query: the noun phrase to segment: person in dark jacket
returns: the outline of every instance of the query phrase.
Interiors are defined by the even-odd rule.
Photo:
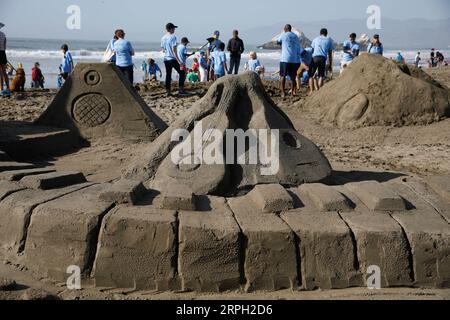
[[[230,65],[229,74],[238,74],[241,60],[241,56],[245,49],[243,40],[239,38],[239,34],[238,30],[234,30],[233,33],[233,38],[229,40],[228,44],[227,49],[230,53]]]

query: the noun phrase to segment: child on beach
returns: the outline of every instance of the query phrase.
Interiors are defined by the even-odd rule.
[[[142,70],[144,74],[143,78],[143,82],[149,81],[148,80],[148,68],[147,61],[145,60],[143,60],[141,66],[141,72]]]
[[[199,77],[197,73],[192,69],[190,69],[187,77],[189,83],[195,83],[199,82]]]
[[[199,73],[199,62],[197,58],[194,58],[193,61],[192,70],[197,73]]]
[[[219,46],[216,51],[212,52],[211,55],[211,62],[213,67],[212,70],[210,78],[214,78],[216,80],[224,76],[228,73],[227,59],[224,51],[225,49],[225,44],[220,42]]]
[[[40,65],[37,61],[32,69],[32,80],[31,87],[36,89],[40,88],[44,89],[44,85],[45,79],[40,68]]]
[[[406,60],[405,59],[401,53],[402,52],[398,52],[397,56],[396,57],[396,62],[404,64],[406,64]]]
[[[262,78],[264,77],[265,69],[261,64],[257,57],[257,53],[253,51],[251,52],[250,53],[250,58],[248,62],[247,62],[245,66],[245,70],[248,71],[246,70],[252,71],[256,73]]]
[[[208,65],[206,55],[207,54],[203,51],[200,52],[199,65],[199,69],[200,81],[206,83],[208,80],[208,71],[207,73]]]
[[[187,37],[183,37],[181,40],[181,44],[177,47],[177,50],[178,56],[181,62],[181,70],[185,71],[186,73],[187,69],[186,64],[189,57],[193,55],[194,54],[191,54],[187,53],[187,45],[190,43]]]
[[[162,78],[162,72],[160,68],[156,63],[154,59],[150,58],[149,60],[148,58],[148,79],[151,81],[157,81],[157,73],[159,73],[159,77]]]

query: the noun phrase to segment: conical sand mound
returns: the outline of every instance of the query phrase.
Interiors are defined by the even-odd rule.
[[[380,56],[364,54],[358,57],[338,79],[328,84],[321,90],[303,102],[303,106],[314,114],[322,123],[352,128],[357,127],[377,125],[389,125],[396,126],[429,124],[450,117],[450,90],[435,81],[420,69],[410,66],[400,65],[395,62]]]
[[[160,136],[133,164],[126,173],[126,177],[141,180],[152,179],[152,187],[161,191],[170,192],[170,188],[175,185],[187,187],[196,194],[228,194],[260,184],[276,183],[291,186],[309,182],[316,182],[327,178],[331,172],[329,162],[315,145],[296,131],[286,115],[274,105],[265,92],[260,79],[255,73],[249,72],[239,76],[230,76],[217,81],[209,90],[206,96],[199,101],[185,114]],[[229,164],[230,149],[226,149],[221,156],[227,159],[225,164],[196,164],[184,165],[173,161],[172,152],[177,145],[185,144],[189,155],[184,158],[198,157],[200,147],[187,142],[172,142],[172,134],[179,129],[187,130],[190,139],[197,140],[200,132],[200,139],[204,152],[217,141],[217,135],[210,139],[214,135],[208,130],[215,129],[224,139],[224,147],[230,140],[227,130],[247,132],[254,130],[254,137],[260,151],[261,145],[273,155],[273,145],[269,139],[261,139],[261,132],[271,133],[278,131],[278,169],[272,174],[263,174],[263,170],[274,163],[239,163],[237,155],[243,155],[247,161],[250,157],[250,144],[247,139],[244,153],[235,150],[232,157],[233,162]]]

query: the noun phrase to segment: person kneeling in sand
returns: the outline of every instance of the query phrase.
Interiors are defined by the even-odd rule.
[[[150,58],[149,60],[148,58],[148,77],[149,81],[157,81],[157,73],[159,73],[159,77],[162,78],[162,72],[160,68],[156,63],[154,59]]]
[[[196,83],[200,81],[199,78],[199,76],[197,72],[196,72],[192,69],[190,69],[187,77],[189,83]]]
[[[25,71],[24,71],[22,63],[19,63],[16,72],[15,76],[11,83],[10,87],[10,91],[15,92],[23,92],[25,88],[25,84],[26,80]]]

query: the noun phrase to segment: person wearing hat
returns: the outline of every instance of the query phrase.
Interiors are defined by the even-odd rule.
[[[181,40],[180,46],[179,44],[177,47],[177,53],[180,60],[181,61],[180,66],[181,70],[183,70],[186,74],[187,70],[186,64],[187,62],[187,58],[188,58],[193,55],[193,53],[189,54],[187,51],[187,45],[190,43],[187,37],[183,37]]]
[[[164,53],[164,61],[166,72],[165,86],[166,86],[167,95],[171,96],[172,72],[174,68],[179,75],[179,93],[184,95],[184,86],[186,75],[185,71],[181,69],[182,62],[178,55],[177,45],[177,38],[175,35],[175,30],[179,27],[169,22],[166,26],[167,33],[162,37],[161,42],[161,47]]]
[[[1,91],[1,95],[6,94],[10,94],[9,87],[9,80],[6,69],[7,64],[6,47],[7,42],[6,35],[2,32],[0,30],[0,79]],[[2,23],[0,23],[0,29],[2,29],[5,25]],[[4,83],[6,87],[6,89],[4,89],[4,88]]]
[[[40,68],[40,66],[39,62],[37,62],[34,65],[33,69],[32,67],[32,82],[31,87],[36,89],[40,88],[44,89],[44,85],[45,79]]]
[[[382,55],[383,55],[384,51],[384,49],[382,44],[380,41],[380,36],[377,34],[375,34],[371,43],[368,47],[367,52],[371,54]]]
[[[63,54],[63,57],[61,67],[61,77],[66,81],[68,77],[72,72],[74,68],[74,65],[71,53],[69,52],[69,48],[67,44],[63,44],[61,47],[61,50]]]
[[[220,37],[220,31],[215,30],[212,37],[208,39],[209,43],[207,53],[208,62],[208,66],[209,80],[213,80],[215,79],[214,74],[214,66],[213,62],[211,58],[213,53],[219,51],[220,46],[224,43],[219,39]]]

